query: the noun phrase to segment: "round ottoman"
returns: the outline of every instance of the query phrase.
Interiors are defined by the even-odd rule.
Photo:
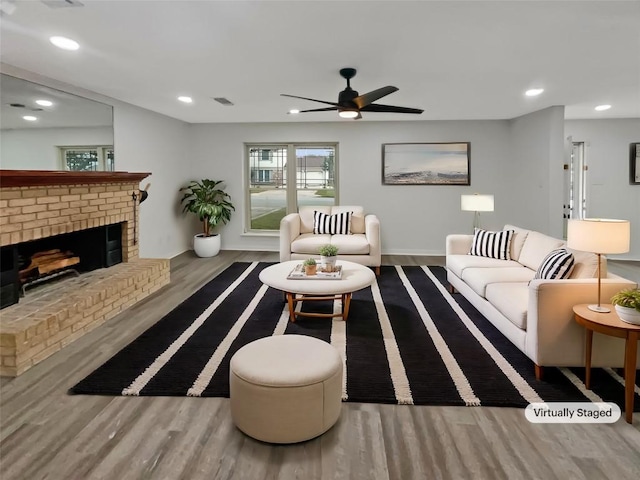
[[[311,337],[300,335],[278,335],[257,340],[242,347],[232,357],[230,363],[230,397],[232,418],[237,427],[249,436],[262,441],[274,443],[292,443],[304,441],[320,435],[333,426],[340,416],[343,367],[342,359],[338,351],[328,343]]]

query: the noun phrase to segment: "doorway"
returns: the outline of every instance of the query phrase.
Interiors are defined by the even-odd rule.
[[[565,200],[563,206],[563,226],[564,238],[566,238],[568,219],[581,219],[586,217],[586,176],[588,168],[585,162],[585,142],[574,142],[571,137],[568,137],[568,163],[565,169]]]

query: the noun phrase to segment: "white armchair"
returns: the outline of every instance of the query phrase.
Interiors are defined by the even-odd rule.
[[[304,206],[299,208],[299,213],[288,214],[280,222],[280,261],[297,260],[302,260],[310,257],[319,258],[318,249],[325,244],[332,244],[338,246],[338,259],[350,261],[375,268],[376,274],[379,275],[381,262],[380,229],[380,224],[377,216],[370,214],[365,215],[363,207],[359,206]],[[314,210],[330,215],[345,212],[351,212],[350,234],[314,234]]]

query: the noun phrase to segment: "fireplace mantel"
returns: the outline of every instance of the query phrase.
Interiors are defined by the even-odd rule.
[[[0,187],[46,186],[53,185],[70,185],[138,182],[152,174],[147,172],[135,172],[75,171],[57,171],[35,170],[0,170]]]

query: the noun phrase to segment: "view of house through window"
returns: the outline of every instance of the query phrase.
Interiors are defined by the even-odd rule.
[[[301,205],[334,205],[336,200],[336,154],[337,144],[320,145],[316,144],[280,144],[260,145],[253,144],[247,145],[248,187],[248,200],[247,223],[249,231],[278,230],[280,221],[287,213],[296,212]]]
[[[114,171],[114,155],[113,146],[80,146],[76,147],[59,147],[61,161],[63,170],[72,171]]]

